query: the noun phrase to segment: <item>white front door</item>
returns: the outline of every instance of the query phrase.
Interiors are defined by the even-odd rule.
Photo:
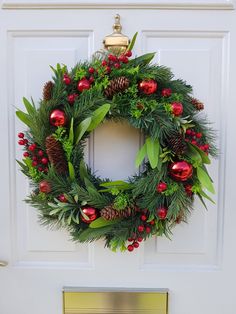
[[[182,0],[173,2],[166,0],[159,4],[154,1],[122,1],[113,5],[114,1],[103,1],[103,6],[96,1],[59,1],[7,0],[0,11],[0,67],[1,71],[0,98],[1,113],[0,118],[1,167],[0,252],[0,260],[9,262],[7,267],[0,267],[0,314],[57,314],[62,312],[62,286],[93,287],[165,288],[170,290],[170,314],[234,314],[236,306],[235,289],[234,284],[236,255],[234,235],[236,215],[235,208],[235,151],[234,138],[236,133],[235,85],[236,62],[234,56],[236,52],[236,15],[231,0],[214,0],[195,2]],[[103,37],[111,32],[112,19],[117,12],[122,16],[123,31],[131,37],[137,30],[139,34],[135,50],[136,54],[157,51],[155,61],[172,68],[176,76],[184,79],[194,87],[194,95],[205,102],[206,111],[219,134],[220,157],[210,168],[217,191],[215,199],[216,205],[208,204],[208,212],[197,203],[188,225],[182,224],[174,230],[172,242],[166,239],[151,239],[133,253],[113,253],[103,247],[103,241],[88,245],[73,244],[65,232],[48,230],[38,224],[36,211],[22,202],[29,190],[28,182],[19,171],[15,161],[22,154],[17,146],[16,134],[24,127],[15,118],[15,107],[22,107],[21,97],[40,99],[43,84],[51,78],[50,64],[62,63],[72,66],[80,59],[85,60],[101,47]],[[88,147],[88,158],[91,165],[101,175],[116,179],[124,179],[134,172],[133,162],[135,153],[140,144],[140,135],[128,127],[106,125],[94,132],[93,145]],[[121,163],[126,165],[120,173]]]

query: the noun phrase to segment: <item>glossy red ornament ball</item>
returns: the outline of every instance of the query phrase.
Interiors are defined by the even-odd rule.
[[[18,137],[20,138],[24,138],[24,133],[20,132],[19,134],[18,132]]]
[[[50,183],[46,180],[44,180],[39,183],[39,188],[40,192],[45,193],[50,193],[51,191],[51,187]]]
[[[132,245],[128,245],[127,248],[129,252],[132,252],[134,250],[134,246],[131,244]]]
[[[143,232],[145,228],[144,227],[143,225],[139,225],[138,228],[137,228],[139,232]]]
[[[164,97],[170,97],[172,93],[172,90],[169,88],[165,88],[161,91],[161,95]]]
[[[179,161],[171,163],[169,168],[170,174],[175,180],[180,181],[185,181],[191,177],[193,173],[193,168],[191,164],[185,161]]]
[[[183,112],[183,107],[182,103],[178,102],[173,102],[172,104],[171,102],[172,114],[175,116],[181,116]]]
[[[90,89],[91,85],[91,84],[88,79],[84,78],[80,80],[77,85],[77,89],[81,92],[84,92],[82,91],[86,90]]]
[[[166,218],[168,210],[166,207],[162,206],[162,207],[157,208],[157,216],[158,216],[160,220],[164,220]]]
[[[145,81],[141,81],[138,86],[139,90],[140,91],[147,95],[149,95],[155,93],[157,89],[158,85],[156,81],[152,80],[143,80]]]
[[[98,213],[96,209],[92,207],[84,207],[83,209],[82,207],[82,212],[90,219],[85,219],[85,217],[81,215],[81,220],[86,223],[88,224],[95,220],[98,216]]]
[[[60,126],[65,126],[67,123],[67,119],[66,115],[64,111],[59,109],[56,109],[52,111],[50,115],[50,124],[57,127]]]
[[[161,182],[157,185],[156,190],[157,188],[157,192],[161,193],[165,191],[167,188],[167,184],[165,182]]]

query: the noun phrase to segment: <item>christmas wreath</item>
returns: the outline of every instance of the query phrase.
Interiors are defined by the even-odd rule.
[[[23,173],[29,177],[33,187],[33,191],[26,201],[39,210],[42,223],[67,228],[75,241],[89,242],[104,238],[105,245],[113,250],[118,249],[132,251],[139,246],[140,242],[153,235],[169,237],[174,226],[185,221],[192,208],[195,194],[205,206],[204,199],[213,201],[205,191],[214,192],[212,181],[205,166],[210,163],[209,155],[216,156],[214,141],[215,135],[204,116],[198,112],[205,108],[200,101],[191,96],[192,88],[180,79],[173,79],[173,75],[167,67],[151,64],[154,54],[150,53],[131,59],[132,53],[130,48],[121,54],[104,53],[88,62],[77,63],[69,72],[66,66],[57,64],[56,68],[51,67],[54,73],[53,80],[46,83],[43,89],[43,96],[38,106],[24,98],[23,100],[27,113],[17,109],[16,116],[29,127],[25,133],[18,133],[19,145],[23,146],[23,160],[18,162]],[[142,171],[124,181],[113,181],[96,176],[84,161],[84,150],[85,142],[93,130],[106,120],[125,121],[142,133],[144,137],[144,144],[137,153],[135,163],[137,168],[142,164]]]

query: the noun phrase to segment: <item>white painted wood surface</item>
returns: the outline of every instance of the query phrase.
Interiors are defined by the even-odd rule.
[[[62,311],[62,286],[95,287],[161,288],[170,288],[170,314],[234,314],[236,305],[234,284],[236,255],[235,251],[234,234],[236,217],[234,184],[235,172],[235,152],[234,137],[236,132],[234,87],[236,68],[235,54],[236,50],[236,14],[234,10],[180,10],[182,3],[191,6],[193,2],[185,0],[177,2],[178,10],[147,10],[107,9],[55,10],[62,2],[53,2],[53,10],[22,10],[16,6],[11,10],[0,10],[0,67],[1,71],[0,98],[1,112],[0,117],[1,171],[0,248],[0,260],[8,260],[9,266],[0,269],[0,314],[56,314]],[[217,194],[215,198],[216,206],[208,204],[209,210],[205,211],[198,202],[188,225],[181,225],[174,230],[173,241],[162,239],[150,239],[134,253],[113,253],[103,248],[103,241],[90,245],[75,245],[69,241],[66,232],[46,230],[37,223],[37,213],[22,201],[29,189],[27,180],[19,172],[14,160],[21,155],[16,136],[23,126],[14,116],[14,105],[22,109],[21,96],[32,97],[36,100],[40,97],[43,85],[52,75],[48,64],[55,65],[58,61],[72,66],[80,59],[88,59],[92,53],[100,48],[103,37],[111,32],[114,13],[119,13],[122,17],[123,31],[131,37],[136,31],[140,32],[134,53],[139,54],[150,51],[157,51],[156,62],[172,67],[176,77],[181,77],[194,86],[194,94],[205,102],[206,111],[219,133],[220,158],[212,164],[210,171],[215,183]],[[127,127],[117,135],[118,126],[106,125],[96,131],[87,148],[88,161],[99,174],[119,179],[132,174],[134,170],[131,160],[140,144],[140,135]],[[212,1],[200,3],[222,4],[229,5],[230,1]],[[27,3],[32,7],[42,1],[19,1],[20,4]],[[104,151],[108,148],[115,152],[114,157]],[[10,5],[11,1],[5,1],[3,6]],[[94,8],[100,4],[94,0]],[[123,154],[115,158],[119,150]]]

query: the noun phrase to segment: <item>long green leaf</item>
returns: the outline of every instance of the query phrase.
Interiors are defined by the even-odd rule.
[[[197,193],[198,196],[201,202],[207,211],[207,207],[203,198],[201,195],[202,194]]]
[[[135,64],[135,65],[139,64],[140,65],[146,65],[150,63],[154,57],[155,55],[155,53],[149,53],[145,54],[134,59],[130,60],[129,65]]]
[[[70,125],[69,138],[70,143],[74,144],[73,143],[74,141],[74,128],[73,130],[74,126],[74,120],[72,117]]]
[[[214,204],[215,204],[214,200],[209,196],[202,190],[201,189],[198,193],[202,196],[210,201]]]
[[[88,117],[79,124],[75,132],[75,143],[78,144],[78,143],[83,136],[86,131],[88,131],[88,128],[90,124],[92,119],[90,118],[92,117]]]
[[[150,164],[152,168],[153,169],[157,167],[159,157],[159,153],[160,145],[158,139],[154,140],[149,137],[148,139],[147,137],[146,144],[147,154]]]
[[[136,32],[133,37],[126,51],[132,51],[133,48],[135,44],[138,33],[139,32]]]
[[[32,123],[31,119],[30,119],[29,115],[19,110],[15,112],[17,113],[16,114],[19,119],[25,124],[29,127],[31,127]]]
[[[192,149],[193,149],[198,152],[202,159],[202,162],[206,164],[210,164],[211,162],[211,161],[205,152],[203,151],[198,147],[197,146],[190,143],[188,143],[189,148]]]
[[[34,114],[36,110],[32,104],[24,97],[23,98],[23,102],[27,111],[29,115]]]
[[[190,147],[189,145],[189,150],[186,154],[194,163],[195,168],[196,166],[200,166],[202,163],[202,158],[199,152],[195,148],[192,144]]]
[[[203,187],[204,187],[210,192],[214,194],[215,192],[214,187],[210,178],[207,172],[200,167],[197,167],[197,175],[199,180]]]
[[[127,182],[120,180],[116,180],[118,181],[113,181],[102,183],[101,182],[100,186],[105,187],[110,187],[123,186],[127,186],[127,187],[131,185]]]
[[[68,162],[69,175],[71,180],[74,180],[75,178],[75,172],[73,164],[70,162]]]
[[[119,220],[120,219],[112,220],[106,220],[102,217],[100,217],[98,218],[89,224],[89,227],[92,228],[99,228],[114,224],[118,222]]]
[[[103,120],[110,109],[110,104],[104,104],[93,112],[92,119],[90,124],[87,130],[89,132],[96,128]]]
[[[88,180],[89,176],[87,170],[86,164],[85,164],[84,160],[81,160],[79,170],[81,180],[85,181],[84,180],[86,177]]]
[[[90,188],[96,191],[97,191],[97,190],[93,184],[89,179],[85,177],[84,180],[85,184],[87,189]]]
[[[138,168],[140,166],[144,159],[147,153],[146,143],[145,143],[138,152],[136,156],[135,162],[135,166]]]

